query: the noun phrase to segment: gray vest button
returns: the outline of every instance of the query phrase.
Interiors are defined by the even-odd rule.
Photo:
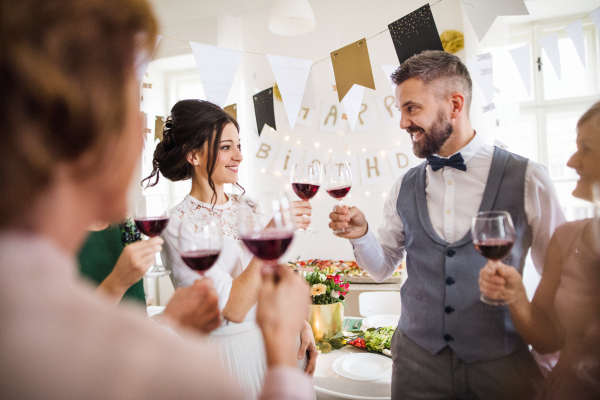
[[[446,306],[444,310],[445,310],[445,313],[450,314],[455,311],[452,307],[448,306]]]
[[[455,282],[453,278],[451,277],[447,277],[446,279],[446,283],[448,286],[454,284]]]
[[[454,256],[456,252],[454,250],[450,249],[448,249],[447,252],[447,256],[450,257]]]
[[[444,336],[444,340],[448,342],[451,341],[453,341],[454,340],[452,336],[448,334],[445,334]]]

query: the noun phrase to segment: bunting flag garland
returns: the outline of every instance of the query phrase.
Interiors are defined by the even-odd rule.
[[[389,29],[400,64],[401,64],[409,58],[426,50],[439,50],[444,51],[433,16],[431,12],[429,4],[426,5],[410,13],[396,21],[388,25]]]
[[[299,113],[309,74],[311,69],[312,61],[303,59],[286,57],[266,54],[274,74],[284,105],[291,129],[293,131]]]
[[[592,19],[597,31],[600,32],[600,7],[590,13],[590,15],[591,19]]]
[[[231,116],[237,121],[237,104],[232,104],[224,108],[224,111],[228,113]]]
[[[354,85],[360,85],[366,88],[376,90],[367,45],[366,39],[362,39],[353,43],[331,53],[331,60],[335,78],[339,101],[342,102],[342,100]]]
[[[396,88],[396,84],[394,84],[392,79],[391,76],[394,72],[400,68],[400,65],[381,65],[382,68],[386,77],[390,84],[392,89],[392,93],[396,94],[395,93]]]
[[[317,107],[316,104],[316,99],[312,71],[312,67],[311,69],[306,82],[304,94],[302,99],[301,108],[304,109],[304,108],[311,109],[315,112]]]
[[[137,64],[136,71],[136,77],[139,83],[141,84],[144,76],[146,72],[148,66],[152,58],[152,56],[163,36],[159,35],[156,35],[155,44],[152,54],[141,53]]]
[[[163,130],[165,122],[164,121],[164,117],[160,116],[156,116],[155,119],[155,125],[154,129],[155,133],[154,137],[155,141],[157,140],[162,141],[163,139]]]
[[[273,100],[273,89],[272,87],[258,93],[253,96],[255,113],[258,133],[259,137],[261,135],[264,125],[268,125],[275,130],[277,130],[276,126],[274,109]]]
[[[525,5],[523,0],[460,0],[471,24],[479,41],[481,41],[498,16],[529,15],[529,11]]]
[[[467,60],[468,67],[471,71],[471,75],[478,84],[482,91],[485,99],[488,104],[483,108],[484,112],[490,111],[494,108],[490,107],[493,102],[493,94],[494,90],[493,81],[493,61],[492,56],[489,52],[484,54],[478,55],[476,59],[471,59]]]
[[[538,40],[539,43],[545,51],[550,61],[559,80],[561,80],[561,69],[560,54],[558,44],[559,37],[557,32],[540,38]]]
[[[190,43],[205,94],[206,100],[214,103],[223,108],[225,105],[239,65],[243,56],[244,52],[222,48],[190,41]]]
[[[581,62],[584,67],[586,67],[585,44],[583,32],[582,20],[578,20],[564,28],[571,39],[575,47]]]
[[[530,43],[520,47],[509,51],[510,54],[517,67],[517,69],[524,85],[530,97],[531,95],[531,47]]]

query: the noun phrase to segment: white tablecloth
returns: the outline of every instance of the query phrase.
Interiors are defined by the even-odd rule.
[[[338,350],[334,350],[326,354],[319,354],[313,379],[313,381],[318,400],[349,399],[391,399],[391,375],[387,377],[371,381],[359,381],[346,378],[339,375],[333,370],[332,365],[335,360],[343,356],[354,353],[366,353],[350,346],[346,346]]]

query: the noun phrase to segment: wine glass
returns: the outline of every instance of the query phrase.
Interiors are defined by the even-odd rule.
[[[183,218],[179,232],[179,252],[182,259],[189,267],[197,272],[203,277],[205,272],[213,266],[219,257],[223,246],[223,242],[220,224],[216,218],[212,217],[196,217],[192,218]]]
[[[303,200],[308,201],[316,195],[321,185],[321,176],[322,176],[320,164],[316,163],[310,164],[294,163],[291,170],[290,183],[295,193]],[[296,233],[317,233],[317,231],[309,227],[304,229],[300,228],[296,230]]]
[[[167,226],[169,219],[169,209],[166,195],[145,195],[138,198],[134,209],[133,218],[136,225],[143,234],[149,237],[155,237],[160,235]],[[156,263],[146,272],[145,276],[154,278],[168,275],[172,272],[158,266],[160,262],[159,253],[155,253]]]
[[[265,270],[272,271],[276,268],[278,259],[285,253],[292,241],[295,227],[290,202],[284,193],[268,194],[264,215],[257,201],[246,196],[242,197],[239,207],[239,230],[243,243],[255,256],[265,262]],[[269,221],[263,216],[272,217]]]
[[[515,239],[515,229],[510,214],[504,211],[492,211],[488,212],[480,212],[472,219],[472,233],[473,243],[477,251],[486,258],[496,263],[505,258],[511,252]],[[480,299],[485,303],[492,305],[507,305],[506,301],[502,300],[493,299],[481,294]]]
[[[345,160],[338,163],[328,163],[323,166],[323,183],[326,189],[327,193],[335,199],[339,201],[339,206],[344,207],[342,199],[349,193],[352,185],[352,176],[351,169],[348,162]],[[343,229],[333,231],[334,234],[348,232],[357,228],[350,226]]]

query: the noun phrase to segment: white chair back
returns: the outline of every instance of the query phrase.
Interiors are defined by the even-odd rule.
[[[399,315],[401,311],[400,293],[396,291],[376,291],[372,292],[364,292],[359,294],[359,312],[361,316],[366,317],[374,315],[389,314]]]

